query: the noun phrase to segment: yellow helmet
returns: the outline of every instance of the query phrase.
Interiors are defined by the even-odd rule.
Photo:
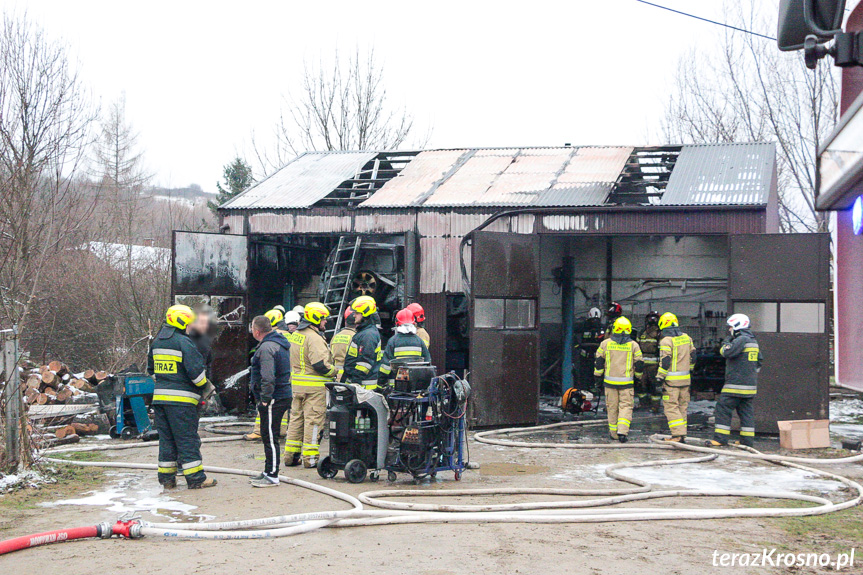
[[[323,321],[330,315],[329,309],[323,304],[319,302],[311,302],[304,307],[304,318],[311,323],[315,325],[319,325]]]
[[[679,327],[679,322],[677,317],[674,313],[666,312],[660,318],[657,326],[661,329],[665,329],[671,327]]]
[[[624,333],[628,334],[632,332],[632,326],[631,321],[624,317],[620,317],[616,319],[613,325],[613,333]]]
[[[353,301],[350,308],[359,313],[364,317],[369,317],[377,311],[376,301],[370,296],[360,296]]]
[[[278,323],[282,321],[284,317],[282,312],[274,308],[274,309],[267,311],[264,315],[270,320],[271,326],[275,327]]]
[[[168,325],[179,329],[184,330],[195,320],[196,316],[195,312],[189,307],[185,305],[176,305],[169,307],[166,313],[166,321]]]

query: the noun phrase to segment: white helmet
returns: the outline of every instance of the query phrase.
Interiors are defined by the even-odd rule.
[[[589,310],[588,315],[589,318],[594,318],[598,319],[601,318],[601,312],[599,308],[594,307]]]
[[[750,320],[747,315],[738,313],[739,314],[734,314],[727,319],[727,325],[733,329],[734,331],[738,331],[744,329],[748,329],[750,326]]]
[[[272,309],[277,310],[283,314],[283,316],[286,312],[285,308],[281,305],[277,305],[272,308]]]
[[[299,316],[303,315],[305,310],[304,306],[300,305],[296,305],[292,310],[292,311],[297,313]]]
[[[298,324],[300,321],[300,314],[293,310],[291,310],[285,314],[284,319],[285,324]]]

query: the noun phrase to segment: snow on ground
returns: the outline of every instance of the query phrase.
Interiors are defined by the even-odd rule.
[[[830,418],[831,422],[842,423],[863,423],[863,399],[843,397],[831,400],[830,405]]]
[[[28,470],[18,474],[0,475],[0,494],[23,488],[31,488],[48,483],[53,483],[54,480],[39,473],[33,470]]]
[[[97,506],[111,513],[144,512],[173,521],[186,520],[191,516],[203,521],[212,519],[212,516],[192,514],[197,507],[173,499],[163,493],[161,486],[153,481],[147,480],[138,475],[126,473],[121,473],[118,480],[101,490],[87,492],[84,497],[54,501],[38,504],[42,507],[54,507],[64,505]]]

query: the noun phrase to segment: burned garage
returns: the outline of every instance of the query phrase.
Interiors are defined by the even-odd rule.
[[[390,332],[394,312],[413,300],[424,305],[433,359],[439,370],[468,372],[475,392],[469,420],[475,427],[535,423],[540,393],[559,396],[564,389],[585,383],[578,349],[581,326],[592,308],[603,310],[616,301],[639,330],[648,311],[674,311],[698,348],[693,390],[720,390],[725,366],[717,354],[727,316],[738,311],[749,314],[765,355],[784,359],[767,362],[760,377],[758,429],[775,432],[777,419],[826,418],[829,373],[828,310],[829,237],[824,234],[778,234],[776,153],[772,144],[721,144],[648,147],[480,148],[406,152],[309,152],[220,207],[222,234],[175,232],[173,291],[177,301],[206,298],[223,320],[214,364],[226,405],[241,409],[245,403],[244,379],[232,376],[247,367],[249,319],[278,304],[289,307],[314,300],[327,303],[336,319],[353,296],[370,294],[379,304],[384,339]]]

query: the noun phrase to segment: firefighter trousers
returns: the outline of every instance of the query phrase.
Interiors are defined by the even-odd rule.
[[[714,440],[727,445],[731,431],[732,414],[737,411],[740,421],[740,444],[747,446],[753,446],[755,433],[754,422],[754,397],[750,396],[746,397],[738,396],[725,393],[721,393],[715,407],[714,417],[715,419]]]
[[[627,435],[630,429],[634,400],[634,388],[632,387],[622,389],[605,385],[606,407],[609,429],[612,438],[617,439],[618,435]]]
[[[662,397],[664,411],[672,436],[681,436],[685,437],[687,434],[687,414],[690,397],[690,386],[675,387],[665,384]]]
[[[323,386],[304,386],[294,385],[290,419],[287,438],[285,446],[286,457],[292,457],[297,454],[301,454],[304,465],[310,467],[316,465],[319,454],[319,443],[325,431],[327,389]]]
[[[163,485],[175,480],[178,468],[181,470],[189,486],[194,486],[206,481],[206,476],[203,470],[201,451],[201,442],[198,432],[199,416],[197,406],[190,404],[180,404],[174,405],[156,404],[152,406],[154,414],[154,423],[159,435],[158,474],[159,483]]]

